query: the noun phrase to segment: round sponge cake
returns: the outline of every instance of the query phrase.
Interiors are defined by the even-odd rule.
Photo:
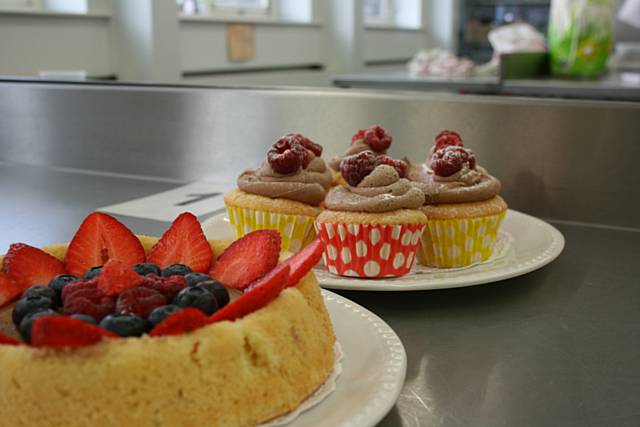
[[[155,426],[253,426],[293,410],[324,382],[333,368],[335,335],[315,277],[310,273],[295,287],[286,289],[270,304],[239,320],[218,322],[180,336],[107,339],[91,347],[58,350],[19,346],[0,345],[0,425],[33,427],[46,426]],[[67,246],[59,245],[44,249],[60,259],[64,258]],[[210,241],[215,257],[229,242]],[[140,240],[147,251],[158,240],[141,236]],[[4,334],[9,326],[5,323],[0,328]]]

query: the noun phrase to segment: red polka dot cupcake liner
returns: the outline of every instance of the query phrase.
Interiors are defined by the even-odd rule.
[[[425,224],[399,224],[393,225],[371,224],[352,224],[315,222],[316,232],[324,244],[323,260],[328,271],[336,275],[364,278],[377,278],[401,276],[410,272],[414,263],[419,242],[425,227]]]

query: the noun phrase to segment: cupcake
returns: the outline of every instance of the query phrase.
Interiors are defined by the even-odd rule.
[[[340,171],[340,162],[346,157],[366,151],[371,151],[377,155],[385,155],[392,142],[392,137],[385,129],[377,125],[368,128],[358,130],[352,137],[352,141],[350,146],[342,156],[336,156],[331,159],[329,164],[333,172],[334,180],[336,184],[346,185],[347,184],[342,177]]]
[[[428,218],[427,228],[422,236],[418,256],[420,264],[442,268],[461,267],[484,261],[491,256],[499,227],[507,209],[507,204],[499,195],[501,188],[500,181],[488,173],[486,169],[476,164],[476,158],[472,151],[464,147],[461,137],[456,132],[444,131],[438,135],[425,164],[410,165],[407,175],[415,187],[421,189],[425,196],[425,204],[421,209]]]
[[[313,222],[321,210],[321,205],[333,180],[332,173],[321,157],[323,147],[299,134],[288,134],[276,141],[268,152],[266,158],[258,169],[247,169],[237,179],[237,189],[225,195],[225,202],[231,223],[235,230],[237,238],[257,229],[274,229],[279,231],[282,237],[282,250],[294,252],[299,250],[315,237]]]
[[[420,237],[423,232],[427,218],[419,209],[424,203],[424,194],[405,178],[407,163],[385,156],[378,156],[369,150],[342,159],[340,164],[341,174],[347,184],[337,186],[330,190],[325,201],[326,208],[315,220],[316,230],[325,247],[323,257],[327,269],[332,273],[344,276],[377,278],[401,276],[409,272],[413,265]]]

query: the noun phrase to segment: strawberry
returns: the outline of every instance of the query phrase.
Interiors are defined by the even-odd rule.
[[[17,285],[10,277],[3,273],[0,273],[0,307],[16,299],[21,295],[23,291],[22,287]]]
[[[51,347],[55,348],[64,347],[80,347],[93,345],[101,341],[103,337],[117,337],[116,335],[104,329],[92,324],[74,318],[63,316],[44,316],[35,320],[32,327],[31,336],[31,345],[38,347]]]
[[[56,258],[41,250],[23,243],[10,244],[9,250],[4,259],[3,266],[3,271],[19,286],[24,289],[34,285],[45,285],[57,275],[66,273],[64,264]]]
[[[233,321],[257,310],[265,306],[277,297],[288,282],[290,269],[289,265],[281,265],[274,269],[268,274],[251,285],[249,290],[240,297],[226,306],[214,313],[209,319],[209,323],[227,320]]]
[[[257,230],[246,235],[233,243],[219,256],[209,274],[228,288],[233,288],[242,290],[269,272],[277,265],[281,246],[281,239],[279,233],[274,230]]]
[[[323,245],[320,239],[316,238],[302,250],[289,258],[281,264],[290,266],[289,279],[285,287],[295,286],[320,260],[323,252]]]
[[[208,318],[202,311],[196,308],[187,307],[182,310],[172,314],[153,328],[149,334],[152,337],[158,336],[177,335],[195,330],[207,324]]]
[[[97,288],[103,293],[110,296],[115,296],[123,292],[133,288],[141,284],[144,280],[144,278],[133,271],[132,266],[116,259],[110,259],[104,266],[98,280]]]
[[[81,276],[92,267],[103,265],[110,259],[116,259],[130,265],[144,262],[145,258],[144,249],[136,236],[127,228],[112,216],[103,213],[93,212],[84,219],[69,245],[65,260],[65,264],[69,274]]]
[[[0,345],[18,345],[22,344],[22,342],[14,338],[10,337],[0,334]]]
[[[162,268],[166,267],[173,264],[182,264],[187,265],[195,272],[207,272],[211,265],[213,258],[212,250],[203,232],[200,224],[195,216],[188,211],[179,215],[174,221],[170,228],[166,231],[158,242],[154,245],[149,254],[147,261],[155,264]]]

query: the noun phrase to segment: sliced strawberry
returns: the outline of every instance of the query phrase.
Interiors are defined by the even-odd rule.
[[[0,334],[0,345],[14,345],[14,346],[22,344],[22,342],[14,338],[10,337]]]
[[[228,288],[243,289],[262,277],[276,267],[280,255],[281,239],[277,230],[257,230],[246,235],[232,244],[219,256],[209,274]]]
[[[323,244],[318,237],[302,250],[281,263],[290,267],[289,279],[286,287],[294,286],[321,260],[323,249]]]
[[[3,266],[3,271],[19,286],[25,289],[33,285],[45,285],[57,275],[66,273],[64,264],[56,258],[41,250],[23,243],[10,244],[9,250],[4,259]]]
[[[92,267],[103,265],[110,259],[116,259],[130,265],[144,262],[145,258],[144,249],[137,237],[125,226],[113,217],[104,213],[94,212],[85,218],[69,245],[65,260],[65,264],[69,274],[81,276]]]
[[[187,265],[195,272],[207,272],[211,265],[213,258],[212,250],[202,230],[200,223],[194,215],[188,212],[179,215],[174,221],[170,228],[166,231],[158,242],[154,245],[149,254],[147,261],[156,264],[162,269],[172,264],[182,264]]]
[[[207,315],[199,309],[188,307],[171,315],[154,327],[149,334],[152,337],[158,336],[177,335],[192,331],[206,325],[208,320]]]
[[[143,283],[144,278],[133,271],[132,266],[116,259],[110,259],[104,266],[98,280],[97,288],[103,293],[110,296],[114,296],[133,288]]]
[[[117,337],[116,335],[104,329],[81,320],[63,316],[44,316],[35,320],[32,327],[31,336],[31,345],[38,347],[51,347],[55,348],[64,347],[80,347],[93,345],[101,341],[103,337]]]
[[[265,276],[251,285],[250,289],[237,299],[213,314],[209,319],[209,323],[227,320],[231,321],[240,318],[257,310],[263,307],[276,298],[284,288],[288,281],[290,268],[288,265],[282,265],[273,270]]]
[[[0,273],[0,307],[16,299],[20,296],[23,291],[23,288],[15,283],[10,277],[3,273]]]

